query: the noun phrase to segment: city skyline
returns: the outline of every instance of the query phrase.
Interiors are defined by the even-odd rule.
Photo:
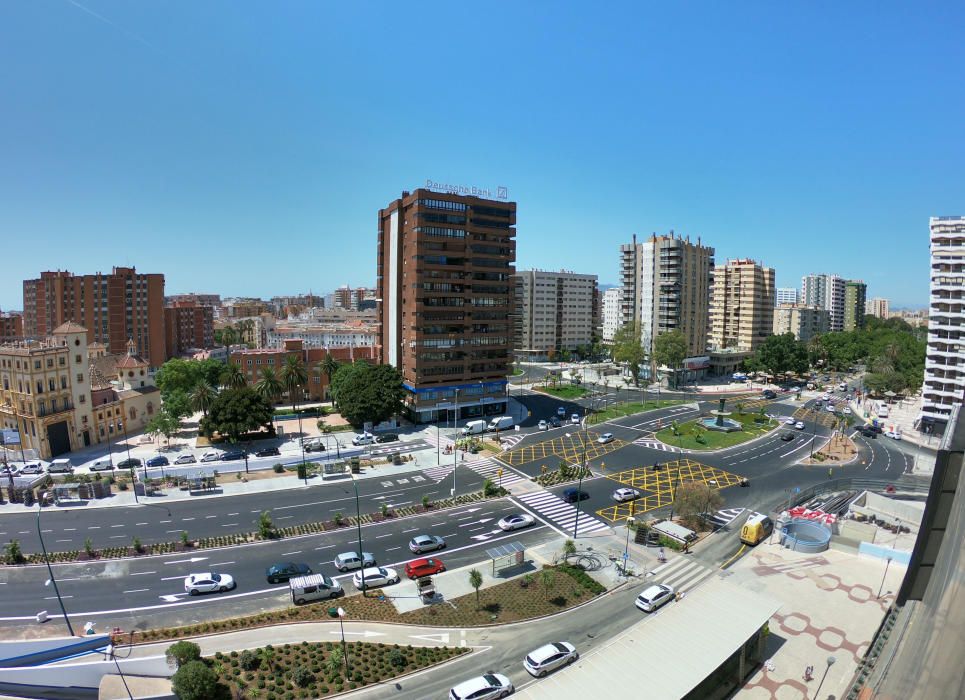
[[[777,287],[796,286],[803,275],[824,272],[866,281],[869,297],[887,297],[896,308],[928,305],[928,217],[961,214],[965,177],[955,166],[965,148],[958,134],[964,103],[954,90],[963,47],[931,39],[941,28],[961,23],[963,8],[952,3],[874,12],[852,7],[704,7],[696,18],[684,8],[628,6],[597,14],[566,7],[494,5],[484,16],[468,8],[439,5],[420,13],[420,28],[435,41],[408,46],[406,65],[399,67],[390,36],[408,20],[405,9],[381,4],[376,24],[367,8],[327,5],[248,8],[241,14],[217,2],[173,7],[90,0],[86,3],[24,4],[3,8],[7,39],[0,43],[0,56],[19,71],[4,78],[9,108],[0,115],[0,186],[7,269],[19,272],[0,279],[0,309],[20,309],[23,281],[62,268],[88,273],[123,265],[166,274],[166,294],[211,290],[226,296],[259,296],[374,284],[371,266],[378,242],[372,219],[388,197],[434,182],[486,189],[519,202],[517,266],[597,275],[602,287],[619,283],[619,247],[632,239],[675,232],[715,247],[717,262],[749,257],[775,269]],[[400,106],[405,82],[418,79],[423,96],[416,109]],[[474,21],[479,32],[455,36],[442,29]]]

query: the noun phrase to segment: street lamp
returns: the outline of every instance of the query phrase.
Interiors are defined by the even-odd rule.
[[[574,520],[573,531],[573,539],[576,540],[578,533],[578,521],[580,513],[582,489],[582,482],[586,468],[586,456],[587,452],[586,431],[586,408],[584,407],[583,433],[580,436],[583,450],[582,465],[578,465],[579,471],[579,475],[576,502],[576,516]],[[571,434],[567,433],[568,438]]]
[[[355,494],[356,506],[356,512],[357,534],[360,562],[361,589],[364,598],[366,597],[365,578],[365,563],[362,540],[360,504],[360,499],[357,485],[357,481],[354,474],[351,474],[352,481]]]
[[[123,430],[127,460],[129,466],[131,478],[131,484],[134,494],[136,503],[139,503],[136,485],[135,483],[136,477],[135,468],[130,455],[130,449],[126,427],[126,421],[117,420],[118,428]]]
[[[42,501],[38,499],[37,522],[37,527],[38,535],[41,545],[45,563],[50,577],[49,582],[53,584],[54,590],[70,635],[74,637],[74,632],[63,602],[49,559],[42,535],[41,524],[41,515]]]
[[[343,619],[347,612],[340,606],[337,610],[337,614],[339,619],[341,634],[341,640],[343,652],[343,657],[346,670],[346,677],[348,677],[351,672],[349,663],[343,623]]]
[[[819,697],[821,689],[826,678],[829,670],[832,665],[836,662],[836,658],[832,655],[827,657],[826,664],[826,668],[814,697],[815,700]]]
[[[453,440],[454,445],[453,452],[454,463],[453,474],[453,478],[452,497],[455,498],[456,492],[456,475],[458,463],[458,449],[456,449],[458,441],[458,397],[459,389],[454,387],[454,417],[453,422],[455,430],[455,436]]]
[[[629,557],[629,542],[631,527],[630,527],[634,520],[633,516],[628,516],[626,520],[626,527],[627,531],[625,547],[624,558],[624,575],[626,575],[628,565]],[[631,510],[632,508],[632,502],[631,500]]]

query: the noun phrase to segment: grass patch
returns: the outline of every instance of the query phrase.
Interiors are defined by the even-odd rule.
[[[657,432],[655,437],[666,444],[688,450],[715,450],[740,444],[746,442],[766,433],[777,426],[777,421],[765,417],[762,421],[760,413],[734,413],[729,417],[743,424],[743,430],[729,433],[710,431],[701,431],[695,432],[694,427],[698,420],[689,421],[678,426],[679,435],[675,435],[671,425]]]
[[[594,412],[589,418],[589,424],[594,424],[651,410],[687,403],[693,403],[686,400],[676,399],[671,400],[651,400],[644,402],[633,402],[621,404],[614,404],[609,406],[604,410]]]
[[[510,376],[520,376],[524,374],[525,374],[525,370],[518,368],[517,368],[512,371],[512,375]]]
[[[580,385],[572,385],[568,384],[557,386],[546,386],[538,387],[537,390],[558,398],[570,400],[580,398],[589,393],[589,390]]]

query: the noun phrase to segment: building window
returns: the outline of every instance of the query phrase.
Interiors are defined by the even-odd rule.
[[[86,403],[86,395],[82,394],[81,394],[79,398],[79,402],[83,404],[84,403]],[[86,420],[86,415],[84,418],[85,422]]]
[[[81,355],[77,354],[79,355],[75,355],[75,363],[80,364],[82,361]]]
[[[60,377],[61,381],[61,388],[66,390],[67,386],[67,380],[66,376],[62,376]]]
[[[84,377],[85,376],[81,373],[78,373],[77,376],[77,382],[79,383],[83,383]]]

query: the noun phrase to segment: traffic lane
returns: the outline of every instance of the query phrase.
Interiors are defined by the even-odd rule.
[[[862,476],[880,476],[886,478],[898,479],[902,474],[911,469],[914,463],[914,457],[897,448],[894,441],[880,434],[876,439],[868,438],[859,434],[854,434],[852,439],[867,450],[867,458],[862,457],[860,467],[862,471]]]
[[[267,510],[278,527],[331,519],[337,511],[347,515],[355,513],[355,493],[350,479],[306,488],[288,489],[233,496],[210,496],[193,501],[151,502],[144,498],[142,505],[86,509],[43,509],[41,519],[45,543],[51,551],[81,550],[88,537],[95,549],[128,545],[135,535],[145,544],[179,541],[181,531],[187,531],[191,539],[220,536],[256,530],[259,514]],[[435,501],[449,496],[451,488],[448,479],[436,482],[418,470],[384,477],[359,480],[359,499],[363,515],[379,512],[383,502],[396,506],[420,504],[424,495]],[[7,514],[0,518],[0,537],[18,539],[24,552],[40,552],[35,513]],[[457,494],[479,492],[485,479],[473,471],[462,469],[457,484]],[[425,481],[414,481],[417,476]]]
[[[321,534],[212,550],[190,551],[159,557],[57,565],[55,571],[62,596],[69,599],[114,607],[123,599],[126,607],[178,603],[189,597],[183,588],[183,579],[190,574],[209,571],[230,574],[237,584],[230,595],[247,595],[268,589],[264,570],[273,564],[288,561],[306,562],[316,572],[339,579],[350,590],[353,572],[342,573],[336,569],[333,560],[338,553],[358,550],[357,528],[345,527]],[[450,569],[478,561],[478,548],[507,535],[496,526],[500,518],[519,512],[518,507],[507,498],[414,517],[369,524],[362,527],[362,548],[374,555],[378,566],[398,567],[399,575],[405,562],[421,556],[438,556]],[[14,615],[29,600],[37,601],[36,592],[47,578],[46,567],[11,568],[0,606],[0,615]],[[418,534],[441,535],[446,541],[446,547],[436,552],[419,555],[409,551],[408,542]],[[223,593],[201,596],[205,599],[227,595]]]

